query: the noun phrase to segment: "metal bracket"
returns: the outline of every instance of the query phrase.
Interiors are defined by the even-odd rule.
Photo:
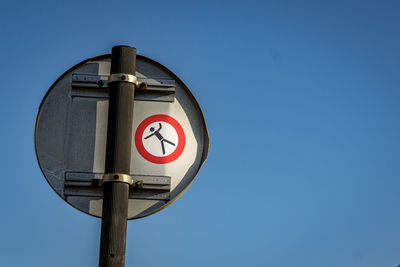
[[[140,82],[136,76],[130,74],[118,73],[114,73],[116,74],[111,74],[108,79],[108,84],[112,83],[113,82],[126,82],[135,84],[138,88],[142,89],[146,89],[147,87],[147,83],[145,82]]]
[[[125,77],[125,82],[130,82],[136,84],[135,100],[146,101],[174,102],[175,96],[175,80],[160,78],[150,78],[138,77],[131,75],[133,77],[129,78]],[[72,73],[72,88],[71,95],[74,97],[91,97],[108,98],[108,91],[109,83],[114,81],[123,81],[121,75],[123,74],[114,74],[113,78],[107,75],[102,75],[79,73]],[[105,89],[103,90],[96,90],[98,89]],[[110,79],[114,79],[111,82]]]
[[[103,193],[103,189],[102,186],[104,182],[124,182],[114,178],[114,174],[91,173],[71,172],[65,172],[64,191],[64,195],[67,197],[101,197]],[[129,182],[129,177],[133,181],[129,195],[129,199],[141,199],[164,200],[170,200],[171,182],[171,177],[167,176],[160,176],[138,175],[134,174],[130,175],[122,174],[127,176]]]
[[[108,83],[117,82],[117,81],[119,82],[123,81],[122,82],[134,83],[133,84],[137,85],[137,77],[133,75],[129,74],[121,73],[114,73],[116,74],[112,74],[109,76]]]
[[[111,174],[106,174],[103,176],[102,183],[111,182],[122,182],[127,183],[131,185],[133,185],[134,181],[131,177],[132,176],[124,174],[116,173],[109,173]]]

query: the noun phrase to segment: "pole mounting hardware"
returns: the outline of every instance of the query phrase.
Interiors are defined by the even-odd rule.
[[[104,174],[103,178],[100,183],[100,185],[105,183],[108,182],[121,182],[126,183],[136,188],[140,189],[144,188],[144,184],[143,180],[136,180],[132,179],[132,176],[125,174],[115,173],[111,173],[109,174]]]
[[[119,182],[128,183],[129,185],[133,185],[134,183],[134,181],[130,175],[118,173],[110,173],[104,175],[102,181],[103,184],[107,182]]]
[[[125,82],[132,83],[136,85],[137,85],[137,77],[133,75],[124,73],[114,73],[109,76],[108,83],[117,82]]]
[[[114,73],[109,76],[108,81],[109,84],[113,82],[126,82],[135,84],[135,85],[141,89],[145,89],[147,88],[147,84],[144,82],[142,82],[138,81],[137,77],[133,75],[124,73]]]

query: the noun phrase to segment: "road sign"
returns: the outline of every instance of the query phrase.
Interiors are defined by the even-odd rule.
[[[135,94],[133,121],[131,165],[131,175],[136,184],[129,192],[128,219],[135,219],[155,213],[173,202],[188,188],[207,157],[209,140],[204,117],[196,100],[184,83],[168,69],[155,61],[146,57],[137,55],[136,68],[136,76],[139,81],[147,83],[147,88],[137,88]],[[108,81],[110,74],[110,54],[95,57],[79,63],[66,72],[50,87],[41,104],[36,118],[34,139],[37,158],[41,169],[46,179],[59,196],[74,207],[84,212],[97,217],[102,217],[102,180],[105,168],[108,106]]]
[[[161,114],[157,114],[149,117],[142,121],[136,130],[135,137],[135,144],[138,151],[141,156],[152,163],[161,164],[166,164],[175,161],[182,153],[185,147],[185,134],[181,124],[173,118],[167,115]]]

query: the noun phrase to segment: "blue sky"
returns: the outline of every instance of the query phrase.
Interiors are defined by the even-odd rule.
[[[34,119],[41,100],[52,83],[66,70],[84,59],[111,51],[112,46],[122,44],[135,46],[139,54],[155,59],[173,71],[188,85],[202,107],[210,132],[210,150],[208,160],[187,192],[171,206],[150,217],[128,222],[126,266],[287,266],[394,267],[400,264],[400,142],[399,106],[400,32],[400,3],[396,1],[93,1],[1,1],[0,14],[2,100],[1,110],[2,136],[2,185],[0,189],[0,207],[3,213],[0,223],[0,253],[2,266],[97,266],[100,234],[100,220],[84,214],[72,208],[56,195],[44,179],[36,162],[33,144]]]

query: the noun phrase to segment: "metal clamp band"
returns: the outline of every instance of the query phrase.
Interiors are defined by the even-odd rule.
[[[114,73],[116,74],[112,74],[109,76],[108,83],[117,82],[125,82],[132,83],[136,85],[138,85],[138,81],[136,76],[130,74],[120,73]]]
[[[109,174],[105,174],[103,177],[102,183],[111,182],[122,182],[127,183],[131,185],[133,185],[134,181],[131,177],[130,175],[117,173],[111,173]]]

